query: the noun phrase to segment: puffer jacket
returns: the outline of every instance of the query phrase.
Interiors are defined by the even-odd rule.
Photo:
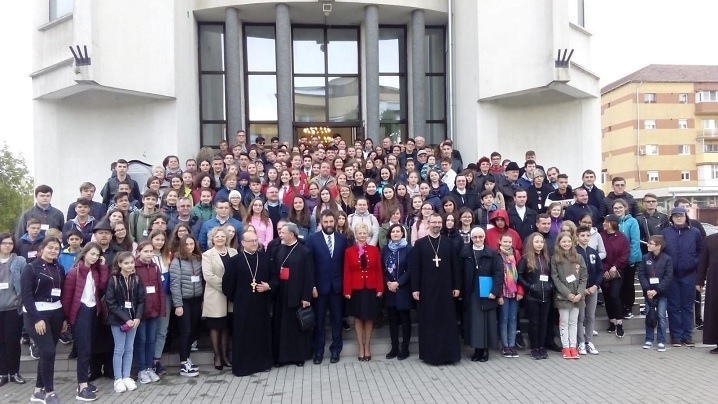
[[[145,295],[144,310],[141,316],[142,319],[148,319],[162,317],[166,315],[164,291],[162,286],[161,271],[157,265],[152,261],[145,263],[138,258],[135,261],[135,271],[141,280],[144,287]]]
[[[700,255],[702,241],[699,230],[693,227],[686,225],[682,227],[672,225],[660,231],[666,242],[665,253],[669,255],[672,259],[673,267],[673,275],[677,278],[682,278],[687,275],[696,271]]]
[[[640,262],[642,258],[642,254],[640,246],[640,233],[638,221],[629,214],[626,214],[621,220],[619,224],[619,229],[627,238],[629,242],[630,252],[628,260],[628,264],[635,264]]]
[[[97,262],[90,267],[85,266],[84,261],[80,261],[76,266],[72,267],[66,276],[66,280],[63,286],[61,298],[63,310],[68,321],[71,325],[75,323],[76,317],[82,304],[81,300],[86,284],[88,273],[91,272],[95,285],[96,314],[99,315],[101,310],[100,299],[106,288],[109,275],[109,271],[107,267]]]
[[[494,227],[485,231],[485,245],[495,250],[498,250],[500,240],[504,233],[508,233],[512,239],[512,246],[514,250],[519,252],[523,250],[523,246],[521,238],[517,232],[510,228],[510,222],[507,211],[503,209],[497,209],[490,214],[490,222]],[[505,221],[504,229],[499,229],[496,225],[496,219],[501,218]]]
[[[174,308],[183,307],[183,299],[188,299],[196,297],[202,297],[204,288],[202,281],[202,266],[201,257],[192,257],[191,260],[183,260],[176,256],[171,262],[169,267],[170,277],[170,289]]]
[[[526,299],[543,303],[548,302],[553,296],[554,287],[551,278],[551,272],[550,261],[545,260],[543,257],[537,255],[536,260],[539,267],[531,272],[529,269],[526,257],[523,257],[517,266],[517,271],[519,275],[518,282],[524,289]],[[549,279],[545,281],[539,280],[541,275],[546,275]]]

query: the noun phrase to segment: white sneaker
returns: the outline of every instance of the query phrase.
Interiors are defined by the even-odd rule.
[[[596,355],[600,354],[599,353],[595,346],[592,342],[588,342],[586,347],[589,354]]]
[[[579,355],[585,355],[587,354],[586,345],[584,344],[580,344],[578,347],[578,351]]]
[[[146,370],[146,371],[149,376],[151,381],[154,382],[156,382],[160,380],[160,377],[156,374],[152,368],[150,368]]]
[[[137,389],[137,386],[134,380],[133,379],[128,377],[129,378],[123,378],[122,380],[124,383],[127,389],[127,390],[132,391]]]
[[[660,352],[664,352],[666,351],[666,347],[664,343],[658,343],[657,346],[657,351]]]
[[[118,393],[122,393],[127,391],[127,388],[123,381],[123,379],[116,379],[114,382],[114,390]]]
[[[197,371],[199,370],[199,366],[195,365],[192,361],[191,358],[187,358],[187,362],[190,366],[192,370]]]
[[[653,344],[651,344],[653,343],[652,342],[648,342],[648,341],[643,344],[643,349],[651,349]]]
[[[592,333],[593,336],[597,336],[600,334],[594,329]]]
[[[147,384],[152,382],[147,370],[142,370],[138,372],[138,381],[142,384]]]

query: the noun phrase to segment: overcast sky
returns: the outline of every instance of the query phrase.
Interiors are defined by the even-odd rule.
[[[718,55],[714,42],[716,29],[713,21],[718,13],[718,0],[586,0],[586,27],[593,35],[593,65],[588,67],[600,76],[602,86],[643,67],[650,64],[707,64],[718,65]],[[32,71],[31,58],[31,1],[14,1],[12,5],[12,14],[0,24],[1,49],[5,52],[0,68],[0,76],[3,80],[3,102],[0,111],[0,141],[6,141],[14,152],[22,152],[30,164],[31,172],[33,161],[31,82],[29,75]]]

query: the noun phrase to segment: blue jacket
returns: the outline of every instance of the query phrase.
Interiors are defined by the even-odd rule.
[[[76,257],[79,252],[70,252],[68,247],[63,249],[58,258],[58,262],[61,264],[65,271],[66,276],[72,268],[75,261]]]
[[[325,295],[331,292],[341,295],[343,290],[344,252],[348,246],[345,236],[334,231],[334,237],[333,254],[330,255],[324,233],[320,231],[312,234],[305,239],[304,243],[307,248],[312,254],[314,261],[314,272],[315,284],[318,294]]]
[[[672,258],[667,254],[662,252],[657,256],[649,252],[643,256],[641,263],[637,272],[639,281],[644,292],[651,290],[655,290],[659,296],[666,297],[669,291],[670,284],[673,276],[673,269]],[[651,284],[650,279],[655,277],[659,279],[659,284]]]
[[[666,243],[665,252],[672,258],[673,264],[673,273],[675,278],[682,278],[687,275],[696,271],[700,255],[701,247],[701,236],[699,230],[693,227],[687,225],[680,228],[672,225],[662,230],[661,233],[665,239]]]
[[[588,275],[586,289],[587,289],[595,285],[599,286],[601,285],[604,272],[604,268],[598,253],[595,249],[589,246],[585,249],[579,245],[576,246],[576,251],[583,257],[586,264]]]
[[[27,264],[25,258],[24,258],[13,253],[9,256],[8,265],[10,274],[10,278],[9,280],[15,293],[17,297],[17,305],[18,313],[21,309],[21,274],[23,270]]]
[[[231,224],[235,229],[237,238],[241,239],[243,232],[243,224],[239,221],[230,216],[223,224],[215,216],[203,222],[198,236],[198,240],[202,251],[208,250],[208,239],[207,237],[208,233],[212,228],[221,226],[225,224]]]
[[[62,232],[63,235],[62,238],[63,245],[68,245],[67,238],[67,232],[74,228],[75,229],[82,233],[83,237],[82,245],[84,245],[91,241],[93,234],[93,230],[96,223],[96,219],[92,216],[89,216],[85,225],[84,228],[80,226],[79,222],[76,217],[67,221],[63,227]]]
[[[635,264],[640,262],[642,258],[642,253],[640,247],[640,232],[637,220],[630,215],[632,214],[626,214],[619,224],[619,231],[626,236],[629,242],[630,252],[628,262],[630,264]]]

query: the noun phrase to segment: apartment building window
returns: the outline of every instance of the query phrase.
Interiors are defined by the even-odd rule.
[[[684,181],[690,181],[691,177],[690,175],[690,171],[682,171],[681,174],[681,180]]]
[[[659,153],[658,145],[652,144],[647,144],[649,145],[645,145],[643,149],[645,155],[658,155]]]
[[[683,104],[687,104],[688,102],[688,94],[682,93],[677,95],[679,96],[678,97],[679,103]]]
[[[678,125],[679,129],[687,129],[688,127],[688,120],[686,119],[679,119],[678,121]]]
[[[711,179],[716,180],[714,179],[718,179],[718,165],[711,165]]]
[[[601,182],[604,183],[604,184],[608,182],[609,177],[607,173],[606,172],[602,172],[601,175]]]
[[[711,91],[700,91],[696,93],[696,103],[705,102],[718,102],[718,90],[713,90]]]
[[[705,144],[704,145],[704,152],[707,153],[718,153],[718,144],[714,143],[707,143]]]
[[[654,93],[645,93],[644,96],[644,102],[647,103],[656,103],[656,94]]]
[[[644,120],[644,129],[656,129],[656,123],[655,119],[648,119]]]
[[[678,154],[681,155],[690,155],[690,145],[678,145]]]
[[[658,182],[659,180],[659,175],[658,171],[648,171],[647,174],[648,182]]]
[[[49,0],[49,21],[53,21],[73,12],[74,6],[74,0]]]
[[[705,119],[701,120],[702,129],[714,129],[717,127],[716,124],[716,119]]]

